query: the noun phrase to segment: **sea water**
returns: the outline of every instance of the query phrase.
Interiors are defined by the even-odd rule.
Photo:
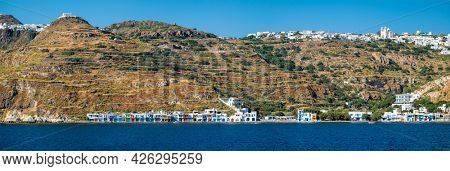
[[[89,151],[93,150],[98,151],[106,150],[111,151],[129,150],[134,151],[234,151],[266,151],[270,150],[283,151],[321,151],[325,150],[338,151],[377,151],[381,150],[396,151],[410,150],[414,151],[431,150],[450,150],[450,123],[427,123],[413,124],[391,123],[377,123],[373,124],[363,123],[319,123],[311,124],[289,123],[260,123],[258,124],[52,124],[34,125],[6,124],[0,125],[0,150],[7,151],[37,150],[50,151]]]

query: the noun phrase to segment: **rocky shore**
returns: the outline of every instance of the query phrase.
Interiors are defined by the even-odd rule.
[[[13,115],[7,115],[0,123],[73,123],[78,122],[80,121],[75,121],[71,119],[65,117],[61,117],[49,116],[50,117],[38,116],[21,115],[17,115],[11,114]]]

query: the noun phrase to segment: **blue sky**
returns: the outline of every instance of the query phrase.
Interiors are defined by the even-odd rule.
[[[413,32],[417,30],[430,31],[434,33],[450,33],[450,0],[321,0],[33,0],[0,0],[0,13],[13,15],[24,23],[49,23],[56,18],[63,12],[70,12],[89,21],[92,25],[102,27],[118,22],[128,20],[154,20],[172,23],[213,33],[220,36],[241,37],[249,33],[260,31],[318,30],[334,32],[351,32],[360,33],[371,32],[375,33],[383,24],[392,28],[396,33],[407,32]]]

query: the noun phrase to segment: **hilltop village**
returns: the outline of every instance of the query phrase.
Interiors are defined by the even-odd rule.
[[[399,34],[394,33],[390,28],[386,27],[381,27],[378,34],[368,33],[364,34],[346,33],[331,33],[323,31],[314,31],[310,30],[300,31],[278,32],[259,32],[246,35],[249,38],[268,38],[281,39],[285,38],[291,40],[301,40],[310,39],[314,40],[333,39],[356,41],[358,40],[367,42],[381,40],[391,40],[397,43],[411,43],[417,46],[426,47],[428,46],[432,49],[436,50],[440,50],[442,55],[449,55],[448,47],[450,46],[450,33],[446,36],[442,35],[433,35],[432,32],[424,33],[419,30],[412,34],[407,32]]]
[[[23,24],[10,15],[1,15],[0,88],[0,118],[2,122],[14,123],[79,122],[109,123],[225,123],[286,122],[301,122],[305,123],[338,121],[353,122],[450,122],[449,93],[449,36],[434,35],[430,33],[396,34],[386,27],[382,27],[378,34],[329,33],[320,31],[284,32],[277,33],[259,32],[240,39],[227,39],[196,30],[154,21],[127,21],[99,29],[92,26],[85,20],[70,13],[65,13],[50,24]]]
[[[17,21],[12,20],[10,21],[6,21],[2,23],[0,23],[0,29],[20,30],[31,30],[39,32],[44,30],[44,29],[50,25],[46,24],[23,24],[17,20]],[[0,17],[4,17],[8,15],[2,14],[0,14]]]

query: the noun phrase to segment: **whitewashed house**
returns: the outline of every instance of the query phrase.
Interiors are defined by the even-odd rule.
[[[312,113],[308,112],[303,111],[305,110],[299,109],[297,112],[297,120],[300,122],[316,122],[317,120],[317,114]]]
[[[242,104],[241,100],[238,98],[234,97],[230,97],[227,102],[227,105],[231,107],[237,108],[241,108]]]
[[[372,112],[365,112],[357,111],[353,111],[348,113],[350,117],[351,121],[366,121],[363,117],[363,115],[367,114],[368,115],[372,115]]]
[[[399,122],[404,121],[405,118],[404,117],[398,109],[395,109],[391,112],[385,112],[383,116],[382,121],[393,122]]]
[[[251,112],[243,113],[242,115],[243,117],[243,121],[246,122],[256,122],[257,118],[257,112],[255,111]]]
[[[240,122],[242,121],[243,117],[241,113],[235,113],[235,114],[229,117],[229,122],[233,123]]]
[[[407,93],[409,94],[400,94],[396,95],[396,98],[394,104],[391,106],[400,106],[402,111],[409,111],[414,109],[413,104],[413,102],[419,98],[420,96],[417,94],[411,93]]]

